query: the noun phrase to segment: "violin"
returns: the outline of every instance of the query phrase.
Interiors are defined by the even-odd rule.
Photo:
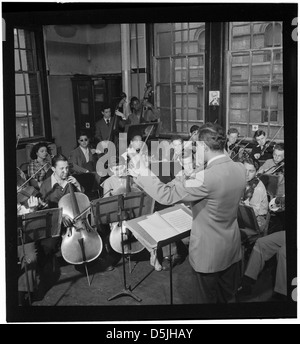
[[[69,182],[69,194],[64,195],[60,200],[58,204],[58,207],[62,208],[63,215],[68,215],[73,221],[73,226],[67,228],[66,232],[62,237],[61,251],[63,257],[68,263],[75,264],[85,264],[97,258],[101,253],[103,246],[101,237],[93,227],[89,223],[87,217],[87,212],[90,208],[89,198],[83,193],[73,191],[73,185]],[[85,215],[84,219],[81,215]]]
[[[254,191],[260,180],[259,178],[255,177],[248,182],[247,183],[246,187],[244,191],[243,200],[244,201],[248,199],[249,199],[250,201],[253,196]]]
[[[266,142],[264,147],[260,154],[260,157],[262,157],[266,151],[267,151],[271,144],[274,140],[280,131],[283,127],[283,124],[278,130],[270,141]]]
[[[277,196],[272,199],[269,204],[269,209],[274,212],[281,212],[285,211],[285,196]]]

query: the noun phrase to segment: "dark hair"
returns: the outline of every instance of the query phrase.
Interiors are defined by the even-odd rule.
[[[134,134],[131,138],[130,142],[131,140],[132,142],[135,137],[140,137],[142,142],[143,140],[143,138],[141,134]]]
[[[277,143],[276,145],[275,143],[273,150],[277,149],[276,150],[284,151],[284,143]]]
[[[82,130],[82,132],[81,130],[77,136],[77,139],[78,141],[81,136],[86,136],[89,140],[90,138],[90,134],[86,131]]]
[[[47,143],[45,142],[40,142],[36,144],[32,147],[32,149],[30,153],[30,158],[33,160],[37,159],[37,154],[38,150],[42,147],[46,147],[48,154],[50,154],[50,151]]]
[[[131,110],[133,106],[133,102],[136,101],[140,102],[140,100],[135,96],[133,96],[130,101],[130,105],[129,103],[130,107]]]
[[[239,134],[238,130],[235,128],[229,128],[227,132],[227,135],[229,135],[233,133]]]
[[[225,136],[221,135],[215,130],[213,128],[207,127],[208,128],[200,129],[198,135],[198,140],[201,141],[205,142],[206,145],[213,151],[221,151],[223,152],[225,144]]]
[[[52,159],[52,166],[55,167],[56,167],[57,163],[60,161],[67,161],[68,163],[68,159],[62,154],[59,154],[55,155]]]
[[[210,128],[217,132],[219,135],[224,136],[224,131],[223,127],[219,124],[210,122],[208,122],[204,124],[200,127],[200,130],[208,128]]]
[[[242,163],[244,163],[242,164],[247,163],[254,166],[257,172],[257,170],[258,170],[260,166],[258,161],[248,156],[247,156],[243,158]]]
[[[262,130],[257,130],[254,134],[253,138],[255,139],[257,137],[262,135],[266,136],[266,133]]]
[[[199,130],[200,127],[197,125],[192,125],[190,129],[190,134],[191,134],[196,131]]]
[[[110,109],[111,109],[111,105],[107,103],[103,103],[105,104],[102,104],[101,109],[101,113],[105,111],[103,110]]]

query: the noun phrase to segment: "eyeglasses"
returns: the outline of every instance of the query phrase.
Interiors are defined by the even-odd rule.
[[[81,142],[86,141],[88,141],[88,139],[80,139],[79,141]]]

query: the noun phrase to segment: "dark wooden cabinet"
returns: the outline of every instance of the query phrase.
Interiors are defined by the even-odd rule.
[[[94,142],[95,123],[102,117],[101,111],[104,104],[110,105],[112,113],[113,113],[120,99],[120,95],[122,91],[122,80],[121,75],[117,74],[111,75],[99,75],[95,76],[77,75],[72,78],[73,95],[75,115],[76,136],[83,130],[89,133],[92,139],[90,143]]]

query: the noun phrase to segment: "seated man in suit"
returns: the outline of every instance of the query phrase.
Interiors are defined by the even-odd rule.
[[[96,155],[94,149],[89,148],[89,142],[90,140],[87,134],[83,132],[81,132],[78,137],[78,147],[70,152],[68,160],[71,172],[71,174],[75,176],[79,183],[85,188],[85,192],[88,193],[93,190],[97,190],[99,186],[100,182],[100,176],[96,172],[97,153]]]

